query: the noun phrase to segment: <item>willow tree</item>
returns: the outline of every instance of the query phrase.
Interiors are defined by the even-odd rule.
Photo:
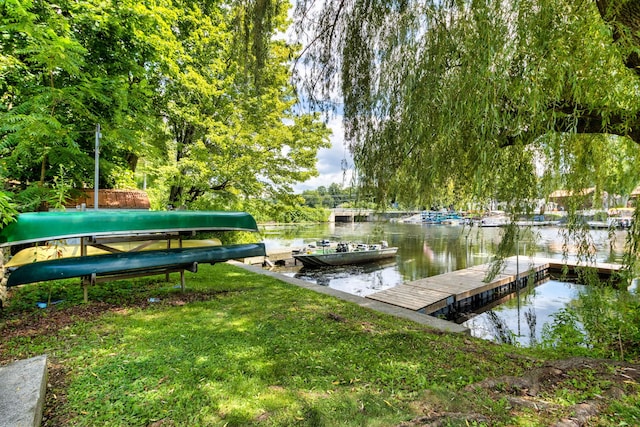
[[[608,160],[615,151],[631,153],[637,171],[640,136],[640,83],[638,21],[639,1],[546,0],[474,1],[407,0],[379,2],[371,0],[326,1],[320,9],[311,0],[297,2],[298,32],[308,43],[301,63],[309,96],[323,102],[338,94],[344,103],[345,138],[353,154],[361,184],[375,192],[381,201],[395,199],[422,205],[498,198],[522,209],[528,200],[548,195],[555,187],[576,190],[595,185],[601,190],[624,170]]]

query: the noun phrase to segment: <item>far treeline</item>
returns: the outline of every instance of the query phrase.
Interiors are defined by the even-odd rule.
[[[314,190],[304,190],[301,194],[304,200],[305,205],[315,208],[325,208],[329,209],[339,207],[352,207],[356,206],[363,207],[368,207],[366,201],[362,199],[356,188],[350,187],[343,188],[338,183],[331,183],[328,187],[320,186]],[[369,207],[375,207],[375,204],[371,206]]]

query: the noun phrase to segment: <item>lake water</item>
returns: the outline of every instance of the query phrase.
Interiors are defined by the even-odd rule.
[[[298,248],[323,239],[371,243],[378,243],[381,239],[399,248],[395,259],[387,262],[363,265],[312,269],[304,269],[300,267],[278,267],[280,273],[356,295],[363,296],[407,282],[489,262],[494,254],[501,237],[502,228],[494,228],[388,223],[342,223],[301,226],[262,226],[261,230],[267,249]],[[552,321],[552,315],[576,297],[583,288],[579,285],[551,280],[534,288],[521,291],[519,299],[514,298],[463,323],[471,330],[472,335],[492,340],[506,331],[521,345],[528,345],[532,339],[539,339],[544,323]],[[518,253],[525,269],[528,257],[562,258],[563,242],[560,228],[552,227],[532,228],[519,242]],[[626,232],[617,230],[614,235],[614,246],[609,245],[607,230],[593,230],[591,234],[597,251],[597,262],[621,262],[621,254]],[[568,246],[569,256],[575,255],[575,248]]]

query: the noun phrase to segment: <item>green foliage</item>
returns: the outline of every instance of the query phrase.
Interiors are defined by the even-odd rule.
[[[628,292],[624,290],[619,291],[608,287],[600,287],[598,288],[590,288],[588,292],[581,296],[579,300],[579,311],[582,323],[594,347],[598,348],[606,357],[627,358],[636,359],[640,353],[637,344],[640,339],[640,299],[637,294]]]
[[[167,157],[163,159],[149,159],[155,163],[153,180],[165,191],[165,205],[194,207],[202,197],[210,199],[206,204],[219,203],[218,199],[243,203],[248,197],[276,197],[283,193],[292,193],[291,185],[315,175],[316,149],[328,145],[328,131],[317,115],[294,113],[294,106],[297,100],[288,80],[289,73],[288,62],[295,52],[295,48],[271,37],[284,28],[286,9],[280,6],[269,9],[277,3],[264,2],[268,9],[258,13],[258,5],[230,3],[225,7],[210,8],[187,0],[182,11],[176,11],[175,24],[179,30],[168,39],[177,53],[174,61],[183,65],[164,69],[163,88],[156,100],[173,141],[165,141]],[[236,26],[236,20],[243,22],[243,30],[252,33],[251,39],[243,40],[228,29]]]
[[[581,293],[575,306],[564,310],[557,314],[552,325],[546,325],[543,334],[542,347],[552,348],[562,354],[583,355],[622,359],[635,360],[640,356],[637,344],[640,337],[640,299],[636,293],[605,287],[589,287],[587,292]]]
[[[322,207],[327,208],[346,207],[346,205],[357,204],[358,200],[358,196],[357,189],[349,187],[343,189],[337,183],[333,183],[327,187],[321,186],[314,190],[304,190],[301,195],[304,199],[306,205],[312,207]]]
[[[579,317],[574,309],[568,308],[558,312],[554,317],[552,325],[547,324],[543,325],[542,338],[539,344],[542,348],[551,349],[561,357],[566,357],[572,355],[595,356],[594,350],[587,345],[588,340],[580,324]]]
[[[15,220],[14,219],[18,212],[17,212],[15,203],[13,203],[11,196],[5,192],[0,191],[0,226],[4,226]]]
[[[531,213],[534,199],[546,199],[554,189],[569,189],[578,203],[582,189],[597,187],[590,201],[600,205],[604,191],[625,196],[639,183],[640,103],[638,56],[638,21],[633,11],[637,3],[624,1],[596,2],[557,0],[535,0],[500,2],[398,2],[324,1],[321,8],[311,0],[297,1],[298,34],[305,37],[312,23],[316,24],[302,61],[308,97],[319,100],[319,106],[329,106],[339,87],[343,103],[345,136],[353,153],[359,182],[380,204],[392,200],[411,206],[433,206],[497,200],[506,203],[509,213]]]
[[[316,149],[328,145],[328,131],[317,115],[296,113],[297,98],[289,81],[289,63],[297,48],[273,36],[287,28],[287,2],[162,2],[148,4],[126,0],[122,2],[34,2],[27,0],[13,0],[0,3],[3,18],[0,28],[0,88],[0,165],[6,177],[18,182],[17,191],[26,191],[36,181],[44,187],[53,186],[61,164],[66,168],[65,183],[80,189],[93,181],[93,163],[96,122],[101,124],[100,159],[100,183],[103,188],[131,188],[139,161],[144,160],[144,176],[157,195],[157,206],[195,206],[201,197],[218,197],[243,204],[250,197],[273,197],[292,192],[291,185],[315,175]]]
[[[27,187],[22,191],[14,196],[14,200],[18,210],[22,212],[33,211],[37,211],[49,201],[52,199],[52,194],[50,189],[39,184],[38,182]]]
[[[603,160],[602,169],[604,172],[604,179],[603,190],[611,194],[617,194],[627,198],[631,193],[640,183],[640,152],[637,148],[636,143],[628,139],[619,138],[611,139],[603,139],[602,143],[608,150],[608,155],[600,156]]]
[[[40,182],[32,184],[13,196],[11,205],[14,210],[13,213],[29,211],[37,211],[43,208],[64,209],[66,202],[70,199],[73,188],[65,167],[61,163],[58,167],[58,175],[53,176],[51,185],[42,185]]]
[[[59,3],[20,1],[12,1],[1,4],[4,19],[0,28],[3,39],[12,41],[2,44],[1,54],[3,65],[0,81],[4,89],[0,104],[0,160],[9,178],[21,182],[24,188],[36,180],[43,184],[51,184],[60,164],[67,168],[69,182],[76,187],[83,187],[93,174],[93,131],[96,122],[102,122],[105,136],[100,156],[105,163],[101,182],[109,183],[109,164],[126,164],[126,155],[132,152],[128,141],[110,137],[118,133],[109,130],[122,126],[146,104],[142,99],[131,99],[140,95],[136,82],[128,80],[140,74],[123,65],[138,53],[131,46],[112,58],[105,58],[105,47],[125,42],[128,37],[123,34],[112,35],[100,29],[102,24],[108,27],[116,18],[107,5],[92,3]],[[109,62],[112,68],[104,67]]]
[[[52,191],[52,196],[49,200],[49,206],[56,209],[64,209],[67,201],[70,199],[70,193],[73,187],[68,181],[66,177],[66,170],[61,163],[59,166],[59,174],[53,178],[54,180]]]
[[[327,222],[329,217],[329,211],[321,208],[314,208],[303,206],[286,207],[277,205],[274,205],[268,214],[268,220],[280,223],[314,223]]]
[[[624,263],[625,267],[622,273],[622,280],[631,286],[632,281],[637,278],[637,271],[640,271],[640,209],[635,209],[633,215],[631,226],[628,232],[626,242],[626,249],[624,256]]]
[[[330,214],[328,210],[318,207],[308,207],[300,203],[300,198],[295,196],[287,198],[283,196],[276,200],[253,200],[249,203],[245,205],[246,209],[250,210],[258,222],[265,223],[269,222],[284,223],[316,223],[327,222]]]
[[[616,424],[620,426],[631,426],[640,423],[640,399],[636,396],[630,396],[626,395],[617,400],[612,402],[608,412],[615,415],[606,416],[608,424],[612,425]],[[621,419],[627,420],[629,421],[620,421]]]

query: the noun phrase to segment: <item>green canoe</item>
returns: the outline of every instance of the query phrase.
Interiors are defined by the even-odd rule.
[[[264,243],[247,244],[160,250],[137,252],[127,252],[114,254],[67,258],[32,263],[23,265],[10,273],[7,283],[8,287],[37,282],[95,275],[100,276],[142,272],[151,272],[169,267],[189,269],[195,263],[209,263],[222,262],[233,259],[246,258],[266,255]]]
[[[257,231],[257,224],[250,214],[243,212],[205,211],[170,211],[95,210],[89,211],[47,212],[23,213],[19,214],[16,220],[0,230],[0,247],[51,240],[73,238],[87,236],[124,235],[189,231]]]

